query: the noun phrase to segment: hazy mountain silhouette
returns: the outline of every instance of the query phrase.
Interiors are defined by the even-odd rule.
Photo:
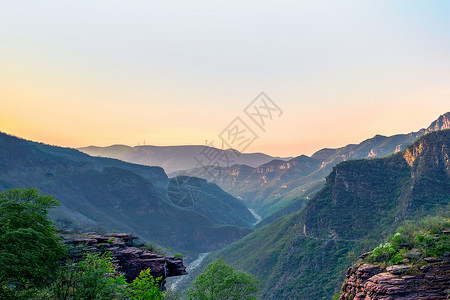
[[[274,157],[261,153],[241,153],[235,150],[223,150],[207,146],[194,145],[190,146],[139,146],[133,147],[122,145],[114,145],[106,147],[100,147],[92,146],[79,148],[79,150],[93,156],[99,156],[119,159],[128,162],[151,166],[161,166],[168,174],[175,171],[184,170],[209,165],[230,166],[234,164],[242,164],[255,167],[275,159],[287,160],[291,158],[284,158]]]

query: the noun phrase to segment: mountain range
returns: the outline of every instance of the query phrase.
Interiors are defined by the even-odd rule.
[[[78,150],[90,155],[120,159],[127,162],[151,166],[160,166],[169,174],[173,172],[183,170],[215,164],[222,166],[228,166],[234,164],[240,164],[255,167],[275,159],[288,160],[292,158],[288,157],[286,158],[274,157],[261,153],[241,153],[236,150],[224,150],[208,146],[193,145],[185,146],[140,146],[132,147],[124,145],[113,145],[106,147],[101,147],[93,146],[78,148]]]
[[[127,231],[138,236],[144,241],[158,242],[188,256],[220,248],[242,237],[250,232],[249,228],[256,220],[242,202],[220,189],[217,185],[198,178],[168,177],[162,168],[133,164],[110,158],[93,157],[74,149],[57,147],[25,140],[0,132],[0,190],[15,188],[37,187],[42,193],[55,196],[63,205],[51,215],[61,229],[89,229],[107,231]]]
[[[216,257],[221,257],[233,266],[251,273],[261,280],[261,298],[266,299],[330,299],[334,292],[338,292],[346,270],[360,254],[371,249],[394,233],[396,229],[406,221],[414,222],[429,214],[433,215],[443,211],[450,212],[450,129],[428,133],[402,151],[383,158],[353,160],[341,162],[335,166],[327,177],[323,187],[300,211],[279,218],[273,222],[256,230],[242,239],[208,256],[204,263],[205,265]]]
[[[272,159],[255,167],[245,164],[238,164],[225,168],[210,166],[207,174],[202,167],[171,173],[171,179],[161,167],[136,164],[105,157],[94,157],[75,149],[51,146],[0,133],[0,190],[19,187],[37,187],[44,194],[54,195],[63,205],[51,214],[59,228],[107,231],[126,231],[137,235],[145,242],[155,241],[193,259],[200,253],[215,251],[204,260],[203,267],[217,257],[223,257],[230,265],[254,274],[261,282],[261,296],[265,299],[329,299],[334,292],[338,291],[346,270],[359,254],[372,249],[406,221],[417,220],[427,215],[449,210],[450,200],[450,129],[450,112],[439,117],[427,128],[412,133],[387,137],[378,135],[359,144],[354,144],[336,149],[322,149],[310,157],[302,155],[288,160]],[[254,228],[256,219],[247,207],[254,208],[266,218]],[[217,151],[210,147],[198,150]],[[177,159],[183,161],[181,153]]]
[[[173,173],[175,175],[198,176],[214,182],[226,191],[244,202],[248,207],[252,208],[264,218],[282,209],[293,212],[291,205],[296,209],[313,196],[323,186],[325,177],[329,174],[334,166],[340,162],[354,159],[371,158],[381,157],[402,151],[419,137],[430,132],[450,128],[450,112],[447,112],[431,123],[428,128],[406,134],[400,134],[388,137],[377,135],[358,144],[351,144],[341,148],[333,149],[326,148],[318,151],[310,157],[302,155],[286,161],[274,160],[256,167],[252,167],[245,165],[234,165],[227,168],[210,166],[207,173],[202,167]]]

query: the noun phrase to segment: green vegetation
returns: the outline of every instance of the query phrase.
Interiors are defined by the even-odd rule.
[[[236,270],[229,266],[221,259],[217,259],[205,268],[205,272],[201,274],[194,280],[193,285],[188,291],[188,299],[195,300],[199,299],[201,300],[205,299],[218,300],[223,299],[244,300],[257,299],[256,295],[258,291],[259,282],[250,274]]]
[[[285,298],[298,299],[330,299],[339,289],[348,267],[354,263],[356,257],[373,249],[382,242],[381,253],[388,253],[388,258],[398,262],[403,248],[391,250],[392,240],[385,248],[386,236],[392,236],[400,226],[406,224],[402,237],[411,221],[420,219],[449,209],[450,197],[450,181],[447,171],[450,140],[450,131],[446,130],[425,135],[406,149],[414,154],[414,162],[406,161],[403,151],[385,158],[365,160],[346,161],[337,165],[328,177],[324,187],[311,199],[303,210],[280,218],[268,225],[261,227],[238,241],[210,255],[205,259],[203,267],[215,258],[222,257],[229,264],[252,274],[261,281],[260,297],[264,298],[279,299]],[[446,251],[446,236],[441,236],[435,239],[432,233],[434,229],[428,232],[423,228],[422,233],[412,239],[415,247],[422,249],[427,255],[434,256]]]
[[[130,300],[152,300],[150,299],[159,300],[164,299],[163,293],[159,290],[159,286],[152,277],[150,269],[141,271],[139,276],[132,282],[128,291],[128,295],[130,298]],[[162,280],[160,278],[156,280]]]
[[[76,264],[71,261],[59,269],[55,280],[52,285],[41,293],[42,299],[84,299],[88,300],[95,299],[122,299],[127,291],[127,284],[124,276],[116,272],[116,268],[107,254],[103,255],[97,254],[87,254],[84,260]]]
[[[52,222],[47,218],[48,210],[60,204],[52,197],[39,195],[36,189],[15,189],[0,193],[0,298],[4,299],[21,298],[28,298],[39,289],[45,286],[54,275],[61,259],[65,255],[65,250],[60,242]]]
[[[416,258],[417,262],[424,257],[441,257],[444,255],[450,255],[450,234],[443,234],[443,231],[450,231],[450,219],[442,216],[425,218],[421,223],[417,224],[408,221],[403,227],[399,228],[398,232],[385,244],[381,244],[373,250],[371,254],[365,259],[371,263],[396,264],[403,260],[412,249],[416,249],[421,255]]]
[[[71,247],[67,252],[61,240],[56,234],[56,230],[53,223],[47,218],[48,210],[60,204],[53,197],[40,195],[35,188],[29,189],[14,189],[0,193],[0,299],[70,299],[74,300],[115,299],[152,299],[157,300],[165,298],[163,293],[159,291],[159,283],[154,281],[149,269],[143,271],[131,284],[127,284],[124,275],[119,273],[108,252],[102,254],[96,253],[87,253],[79,263],[67,260],[65,264],[61,264],[62,260],[69,254],[80,254],[85,246]]]
[[[39,293],[38,299],[67,299],[80,300],[109,299],[151,300],[159,300],[164,299],[164,294],[159,289],[159,285],[152,277],[149,269],[141,271],[140,275],[128,286],[124,276],[116,271],[116,266],[112,263],[111,258],[108,254],[102,255],[98,254],[87,254],[84,260],[76,264],[70,261],[58,270],[57,276],[52,285]]]
[[[0,133],[0,191],[17,187],[34,187],[54,196],[64,205],[51,211],[51,219],[62,229],[86,231],[130,232],[144,240],[155,240],[182,253],[186,256],[193,257],[203,252],[208,252],[239,238],[250,232],[250,228],[255,219],[242,203],[213,184],[202,181],[202,195],[196,205],[185,208],[174,205],[168,194],[168,185],[169,179],[162,168],[126,163],[122,161],[100,157],[92,157],[73,149],[57,147],[27,141]]]

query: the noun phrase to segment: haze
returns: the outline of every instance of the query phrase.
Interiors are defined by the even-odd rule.
[[[204,144],[205,140],[219,142],[218,135],[237,116],[246,117],[242,110],[263,90],[283,111],[283,115],[268,123],[266,132],[256,130],[259,137],[246,151],[288,156],[311,153],[323,147],[336,147],[359,142],[376,134],[408,133],[427,126],[441,114],[449,111],[450,87],[450,2],[444,1],[159,1],[2,1],[0,7],[0,130],[26,138],[63,146],[78,147],[90,145],[136,144],[169,145]]]

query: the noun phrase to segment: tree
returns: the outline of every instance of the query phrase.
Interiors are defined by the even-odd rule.
[[[75,299],[82,299],[86,300],[95,299],[114,299],[117,297],[121,297],[125,292],[127,284],[123,274],[116,272],[116,267],[113,263],[109,253],[102,254],[96,253],[94,254],[87,254],[86,259],[78,263],[76,276],[78,283],[76,295]]]
[[[88,254],[84,255],[84,259],[76,264],[70,261],[63,267],[59,270],[58,275],[49,289],[44,290],[41,297],[44,299],[64,299],[83,300],[106,299],[124,299],[126,293],[127,283],[123,274],[116,272],[116,267],[113,263],[109,253],[99,254],[100,253]]]
[[[235,269],[229,266],[221,259],[216,259],[194,280],[193,285],[188,291],[188,299],[212,300],[227,299],[257,299],[257,296],[259,281],[249,274]]]
[[[164,299],[163,293],[159,289],[159,285],[155,281],[151,274],[151,269],[147,269],[141,271],[139,276],[131,283],[128,293],[130,300],[160,300]]]
[[[52,277],[59,266],[59,262],[65,256],[65,250],[60,238],[56,234],[56,230],[53,223],[47,217],[49,209],[56,207],[60,204],[52,196],[41,196],[35,188],[28,189],[14,189],[0,193],[0,298],[29,298],[37,289],[46,285]]]

